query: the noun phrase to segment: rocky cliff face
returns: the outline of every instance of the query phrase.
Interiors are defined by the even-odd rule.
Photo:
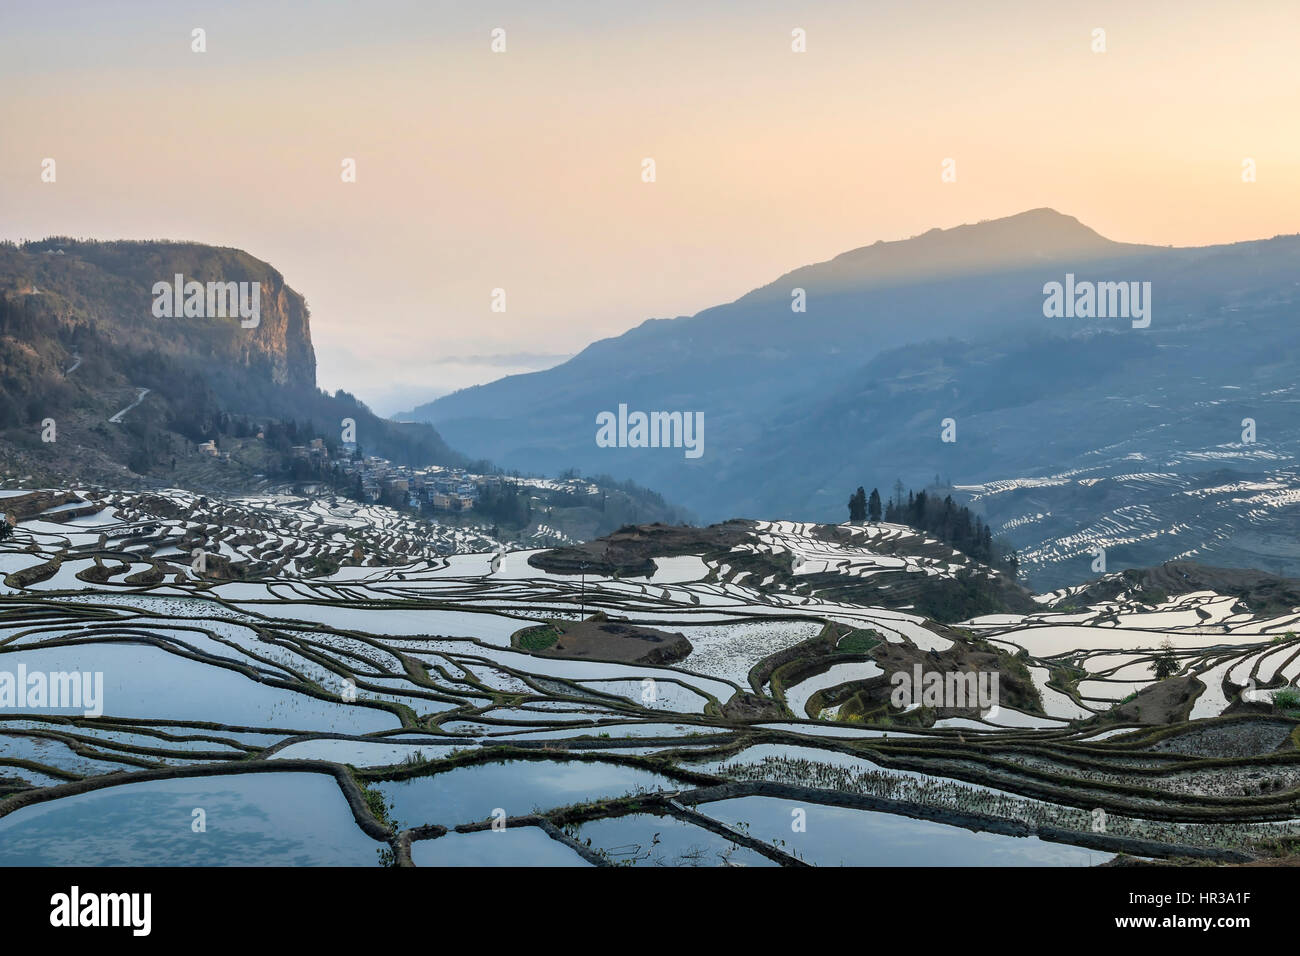
[[[88,324],[127,351],[160,353],[193,365],[198,372],[217,371],[233,385],[247,374],[250,383],[314,389],[315,361],[306,302],[272,266],[240,250],[177,242],[87,242],[53,239],[0,249],[0,294],[39,298],[25,307],[55,317],[64,325]],[[256,325],[242,323],[238,315],[211,314],[206,294],[200,309],[185,309],[185,286],[181,301],[157,308],[159,282],[174,286],[178,274],[184,283],[219,284],[257,283],[259,313]]]
[[[269,275],[262,279],[261,323],[244,336],[237,338],[239,357],[246,366],[254,365],[261,359],[269,360],[272,379],[278,385],[314,387],[316,382],[316,361],[310,335],[309,314],[304,298],[288,286],[278,272],[268,268]]]
[[[315,387],[315,358],[306,303],[270,265],[240,250],[176,242],[82,241],[54,238],[26,244],[0,243],[0,472],[118,482],[124,470],[173,482],[185,480],[231,489],[250,477],[288,478],[292,472],[291,446],[316,438],[338,442],[340,421],[352,419],[367,452],[412,465],[461,463],[430,425],[398,425],[380,418],[347,393],[325,394]],[[285,426],[272,443],[239,468],[228,467],[196,449],[209,440],[233,446],[273,422]]]

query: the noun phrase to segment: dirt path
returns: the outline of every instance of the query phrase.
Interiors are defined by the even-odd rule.
[[[141,388],[137,398],[134,402],[108,419],[109,423],[121,423],[123,416],[130,411],[139,405],[150,391],[148,388]]]

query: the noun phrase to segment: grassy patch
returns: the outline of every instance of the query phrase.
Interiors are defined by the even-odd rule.
[[[872,630],[857,629],[842,637],[836,647],[837,652],[848,654],[865,654],[880,643],[880,637]]]
[[[518,646],[523,649],[533,651],[538,651],[546,649],[557,643],[563,632],[556,626],[552,624],[548,624],[525,629],[518,636]]]
[[[376,789],[372,789],[366,781],[358,780],[354,771],[353,778],[357,782],[366,805],[372,816],[383,826],[391,831],[396,829],[396,822],[390,817],[389,812],[392,808],[385,800],[383,793]]]
[[[1288,686],[1280,689],[1273,693],[1272,700],[1275,709],[1284,713],[1289,713],[1300,711],[1300,689]]]

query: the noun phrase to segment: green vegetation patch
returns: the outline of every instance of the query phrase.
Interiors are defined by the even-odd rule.
[[[837,652],[847,654],[865,654],[878,645],[881,641],[879,634],[872,630],[860,629],[855,629],[840,639],[836,648]]]
[[[553,624],[547,624],[527,628],[516,634],[516,645],[523,649],[531,651],[540,651],[549,648],[558,642],[563,633],[561,629]]]
[[[1273,704],[1276,710],[1288,714],[1300,711],[1300,689],[1288,686],[1280,689],[1273,693],[1272,698]]]

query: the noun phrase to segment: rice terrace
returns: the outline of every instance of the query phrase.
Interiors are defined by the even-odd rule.
[[[635,4],[605,0],[121,0],[0,2],[0,783],[0,921],[18,953],[122,938],[369,948],[432,933],[581,925],[591,938],[648,947],[738,914],[764,947],[857,945],[866,925],[924,947],[1136,935],[1138,945],[1290,928],[1290,868],[1300,867],[1300,158],[1297,1],[828,0]]]
[[[626,528],[593,545],[547,550],[437,548],[396,511],[344,501],[272,494],[215,500],[184,492],[10,491],[0,504],[25,516],[4,543],[0,672],[102,674],[102,716],[70,711],[0,712],[0,863],[13,864],[223,863],[389,865],[449,864],[819,866],[886,862],[902,848],[919,864],[1094,865],[1116,858],[1240,863],[1293,853],[1300,758],[1293,680],[1300,670],[1295,611],[1280,612],[1188,583],[1181,593],[1144,590],[1117,576],[1107,598],[1085,602],[1074,592],[1030,596],[1027,610],[942,621],[907,611],[914,589],[971,575],[993,582],[1002,575],[903,525],[733,522],[707,529]],[[999,707],[893,706],[886,670],[994,670],[1001,690]],[[612,571],[555,572],[583,549],[593,565],[613,562]],[[1153,674],[1162,657],[1174,662],[1162,681]]]

